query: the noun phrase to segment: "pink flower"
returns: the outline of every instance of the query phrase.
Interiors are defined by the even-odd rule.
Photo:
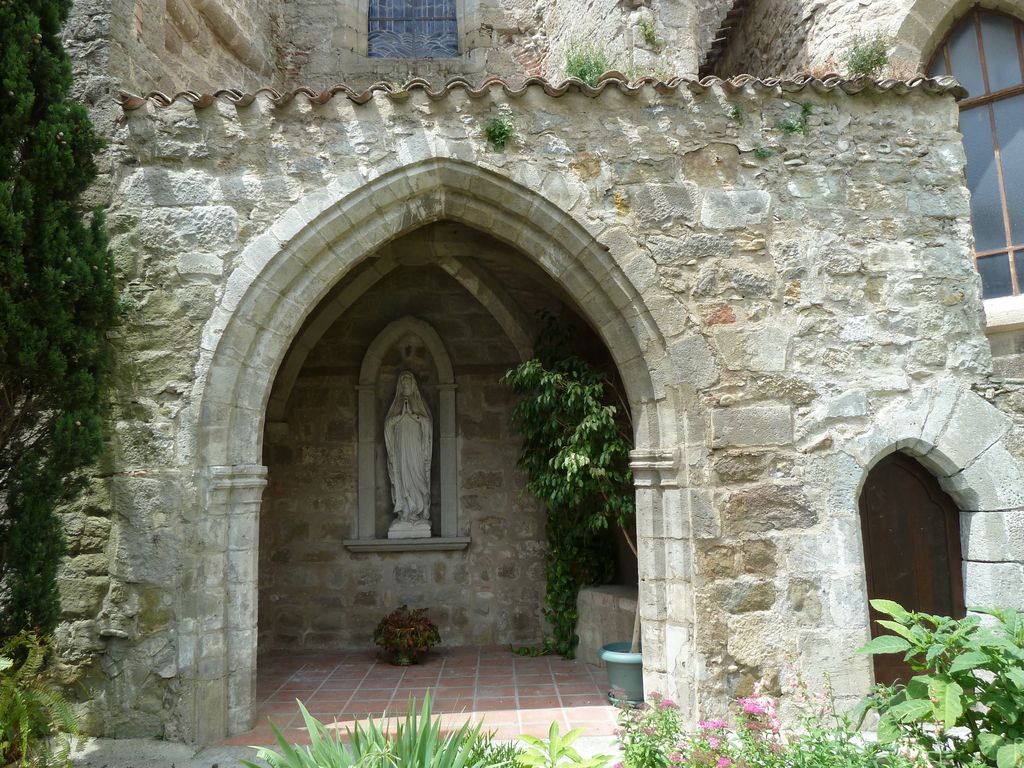
[[[726,724],[724,719],[712,719],[710,720],[701,720],[698,724],[701,729],[706,730],[716,730],[725,728]]]
[[[678,709],[678,705],[670,699],[666,698],[662,698],[659,705],[661,709]]]
[[[729,768],[732,764],[732,760],[727,757],[720,757],[717,763],[717,768]]]
[[[674,764],[678,764],[682,762],[683,758],[682,754],[679,752],[672,752],[669,757],[669,761]]]
[[[709,746],[713,749],[718,749],[721,744],[721,740],[718,738],[713,736],[708,739]]]
[[[740,702],[743,712],[747,714],[760,715],[766,714],[768,710],[767,706],[762,700],[755,698],[741,698]]]

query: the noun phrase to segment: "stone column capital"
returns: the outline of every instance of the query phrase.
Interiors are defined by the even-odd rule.
[[[266,487],[268,468],[262,465],[216,465],[208,468],[208,474],[210,478],[212,487],[217,490],[226,489],[261,488]]]
[[[679,487],[678,475],[681,464],[679,451],[670,449],[641,449],[630,451],[630,467],[633,473],[636,486],[641,487],[659,487],[664,488]]]

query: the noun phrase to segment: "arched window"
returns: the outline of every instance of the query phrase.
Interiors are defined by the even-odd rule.
[[[458,30],[456,0],[369,0],[367,49],[369,57],[420,58],[454,57],[459,55]]]
[[[928,76],[954,75],[970,94],[960,101],[960,125],[967,157],[967,182],[972,195],[971,211],[975,238],[975,259],[983,284],[983,296],[987,298],[1022,294],[1024,287],[1024,38],[1021,21],[999,13],[975,8],[961,20],[935,54],[928,68]]]

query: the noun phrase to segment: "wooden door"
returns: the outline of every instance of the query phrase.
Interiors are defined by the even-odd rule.
[[[895,453],[879,462],[869,473],[859,499],[869,599],[892,599],[910,610],[959,617],[965,616],[962,574],[959,511],[950,497],[940,488],[936,479],[914,459],[902,453]],[[906,682],[912,673],[899,654],[873,656],[876,683],[891,683],[898,679]],[[890,633],[875,623],[878,618],[887,618],[870,609],[871,637]]]

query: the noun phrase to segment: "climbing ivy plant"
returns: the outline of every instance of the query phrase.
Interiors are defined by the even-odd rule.
[[[627,457],[633,441],[628,409],[607,376],[572,351],[572,332],[555,317],[545,316],[535,347],[535,356],[506,373],[502,380],[520,397],[512,416],[523,443],[518,465],[527,476],[526,489],[543,502],[547,515],[546,531],[549,548],[544,614],[554,630],[548,649],[571,659],[576,645],[577,596],[581,586],[608,582],[614,574],[614,528],[619,529],[635,556],[636,546],[631,533],[635,512],[632,477]]]

